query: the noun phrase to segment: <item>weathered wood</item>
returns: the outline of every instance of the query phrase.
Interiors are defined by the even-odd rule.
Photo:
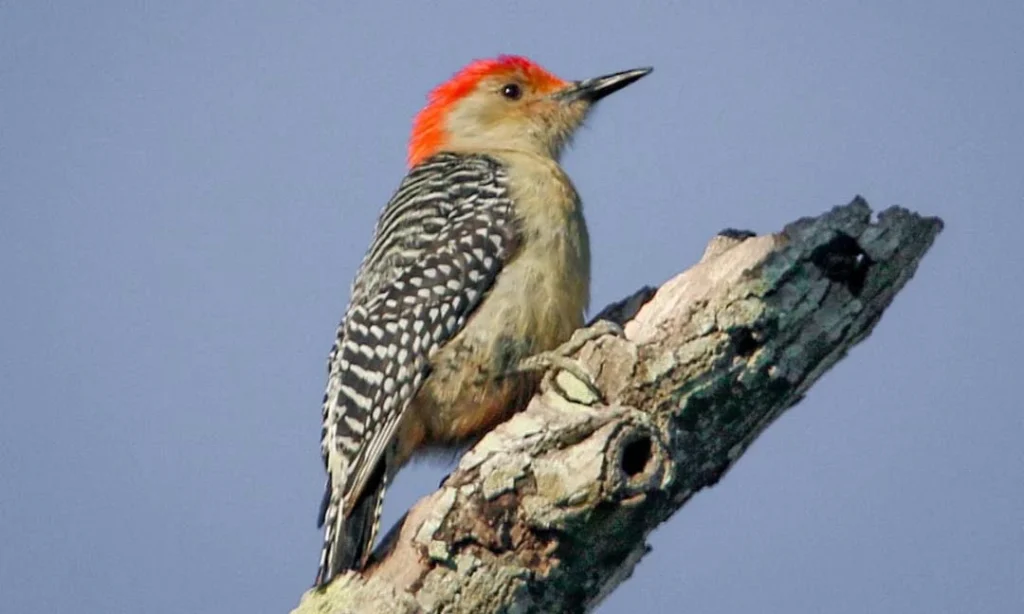
[[[873,222],[869,206],[860,198],[819,217],[798,220],[776,235],[753,237],[733,230],[713,239],[700,263],[655,290],[646,288],[598,314],[624,324],[625,338],[606,336],[587,344],[578,356],[594,374],[605,399],[599,401],[567,373],[557,374],[555,385],[534,398],[527,409],[490,433],[466,453],[440,489],[416,504],[378,550],[378,560],[363,575],[347,574],[322,591],[308,591],[294,613],[529,612],[584,612],[594,607],[629,575],[647,550],[646,536],[702,489],[715,484],[768,425],[795,403],[818,378],[870,332],[941,230],[943,222],[898,208],[887,209]]]

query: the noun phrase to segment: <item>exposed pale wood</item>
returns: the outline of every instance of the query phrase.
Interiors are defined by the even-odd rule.
[[[943,222],[893,207],[873,220],[867,204],[859,198],[822,216],[795,221],[778,234],[744,239],[740,232],[714,238],[700,263],[654,290],[645,288],[599,314],[624,324],[625,338],[606,336],[588,344],[578,355],[596,377],[606,401],[592,404],[585,388],[564,372],[555,379],[559,386],[534,398],[527,410],[495,429],[464,455],[441,489],[417,503],[378,551],[379,560],[361,576],[348,573],[323,591],[308,591],[294,613],[529,612],[582,612],[591,609],[624,580],[647,551],[646,536],[703,488],[715,484],[768,425],[795,403],[818,378],[870,332],[897,292],[904,286],[941,229]]]

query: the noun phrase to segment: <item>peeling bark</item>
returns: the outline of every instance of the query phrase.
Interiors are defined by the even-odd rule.
[[[438,491],[418,502],[384,540],[364,574],[347,573],[323,590],[309,590],[294,613],[389,613],[586,612],[624,581],[647,551],[646,536],[702,489],[715,484],[766,427],[800,399],[812,384],[870,332],[941,230],[943,222],[898,208],[886,209],[873,222],[870,207],[859,198],[822,216],[797,220],[778,234],[758,237],[740,231],[724,231],[710,243],[700,263],[656,289],[644,288],[597,315],[624,325],[625,337],[605,336],[588,343],[577,356],[594,374],[605,399],[595,399],[586,387],[564,372],[522,412],[491,432],[466,454]]]

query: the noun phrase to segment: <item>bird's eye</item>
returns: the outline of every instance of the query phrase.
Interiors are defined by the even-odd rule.
[[[522,89],[517,83],[508,83],[503,86],[500,93],[506,98],[512,100],[518,100],[522,95]]]

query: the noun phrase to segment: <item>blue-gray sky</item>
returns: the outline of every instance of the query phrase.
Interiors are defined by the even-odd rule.
[[[728,225],[767,231],[862,194],[877,208],[896,203],[945,218],[948,228],[875,332],[758,442],[721,484],[700,496],[650,537],[654,550],[601,612],[1023,612],[1024,603],[1024,422],[1020,392],[1024,149],[1024,4],[1018,2],[608,2],[376,2],[4,2],[0,8],[0,417],[0,610],[7,612],[281,612],[293,607],[314,576],[320,537],[314,522],[323,483],[317,443],[325,357],[375,217],[404,172],[404,140],[426,92],[471,59],[506,52],[526,54],[565,78],[580,78],[648,64],[655,73],[604,102],[564,161],[584,197],[594,245],[593,305],[598,308],[645,283],[659,283],[696,260],[709,236]],[[387,522],[436,485],[444,469],[430,466],[407,470],[389,494]]]

